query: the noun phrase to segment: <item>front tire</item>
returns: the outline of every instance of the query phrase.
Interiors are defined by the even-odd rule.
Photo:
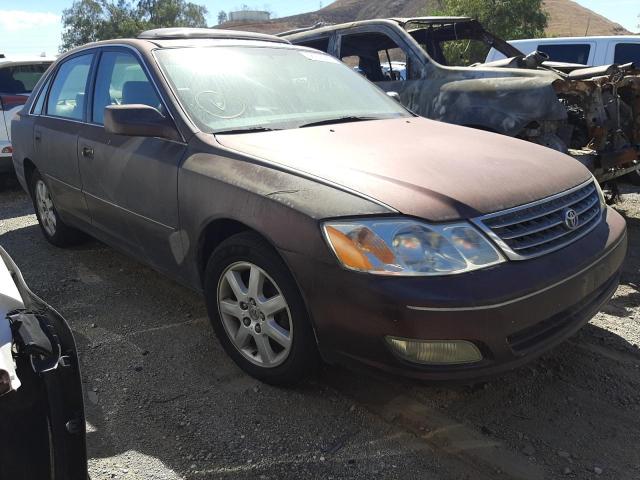
[[[248,374],[266,383],[277,385],[290,385],[298,382],[311,373],[318,364],[318,356],[314,333],[301,295],[290,272],[275,250],[256,233],[244,232],[228,238],[213,252],[206,267],[204,287],[208,313],[217,336],[228,355]]]
[[[60,217],[53,202],[48,186],[38,171],[36,169],[31,176],[30,181],[30,192],[37,218],[45,239],[55,246],[62,247],[66,247],[76,245],[86,239],[86,236],[81,232],[65,224]]]

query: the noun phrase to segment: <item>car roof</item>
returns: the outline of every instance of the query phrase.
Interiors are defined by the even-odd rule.
[[[271,35],[261,33],[233,30],[214,29],[204,28],[161,28],[142,32],[136,37],[139,39],[155,41],[160,40],[185,40],[202,39],[225,40],[233,39],[234,40],[254,40],[281,43],[289,43],[287,40]]]
[[[385,23],[397,24],[404,27],[408,23],[425,24],[433,24],[474,21],[472,18],[463,16],[425,16],[423,17],[403,17],[385,18],[357,21],[328,25],[320,23],[310,27],[292,30],[278,34],[279,37],[291,39],[297,39],[333,31],[339,29],[350,28],[362,25],[384,24]]]
[[[59,59],[65,58],[78,52],[92,48],[112,46],[127,46],[143,52],[149,52],[157,48],[171,48],[224,45],[229,46],[240,46],[244,45],[265,46],[294,47],[288,40],[271,35],[251,32],[228,30],[197,28],[168,28],[151,30],[143,32],[136,38],[124,38],[105,40],[86,44],[65,52]]]

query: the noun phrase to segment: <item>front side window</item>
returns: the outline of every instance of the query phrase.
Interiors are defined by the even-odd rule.
[[[411,116],[403,107],[338,60],[326,54],[300,48],[282,47],[219,47],[161,49],[155,53],[159,63],[184,109],[203,132],[219,133],[232,130],[261,128],[278,129],[296,128],[313,123],[353,117],[372,119],[394,118]]]
[[[29,64],[10,66],[0,68],[0,92],[7,94],[27,94],[32,92],[35,86],[41,77],[50,65],[50,62],[45,62],[41,63]]]
[[[615,50],[614,63],[621,65],[629,63],[634,63],[635,67],[640,67],[640,43],[629,43],[627,44],[621,43],[616,45]]]
[[[341,40],[340,51],[341,60],[346,64],[373,82],[394,81],[407,80],[407,54],[388,36],[381,33],[365,33],[343,36]]]
[[[48,115],[77,120],[82,120],[84,117],[84,110],[86,94],[87,82],[91,65],[93,58],[93,54],[85,54],[73,58],[63,63],[59,68],[48,97],[47,110]]]
[[[542,44],[538,46],[538,50],[549,55],[550,61],[588,65],[590,50],[591,48],[589,44]]]
[[[126,52],[108,51],[102,54],[96,77],[92,114],[92,123],[103,124],[105,108],[110,105],[142,104],[154,107],[162,111],[162,104],[152,84],[138,61],[132,54]]]

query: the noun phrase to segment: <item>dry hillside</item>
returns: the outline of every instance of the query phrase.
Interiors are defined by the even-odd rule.
[[[243,23],[225,24],[224,28],[240,29],[270,33],[276,33],[304,26],[312,25],[318,22],[337,23],[375,18],[415,16],[436,9],[439,4],[438,0],[338,0],[317,11],[276,19],[268,23],[251,24]],[[630,33],[621,26],[570,0],[545,0],[545,5],[549,15],[549,25],[547,31],[547,36],[583,36],[587,31],[589,35],[613,35]]]

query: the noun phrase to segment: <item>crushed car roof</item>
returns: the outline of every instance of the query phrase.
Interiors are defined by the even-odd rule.
[[[427,16],[423,17],[403,17],[375,19],[347,22],[339,24],[328,24],[320,22],[312,26],[300,28],[283,32],[276,34],[281,38],[303,36],[332,31],[339,29],[350,28],[356,26],[368,24],[390,23],[396,23],[403,27],[407,24],[411,23],[424,24],[434,24],[475,21],[472,18],[463,16],[459,17],[449,16]]]

